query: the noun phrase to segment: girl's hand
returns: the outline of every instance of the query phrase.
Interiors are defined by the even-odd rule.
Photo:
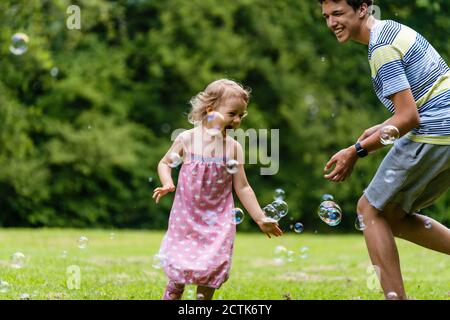
[[[175,190],[175,187],[172,183],[171,185],[159,187],[154,189],[154,192],[152,198],[155,199],[156,203],[159,203],[160,198],[167,194],[167,193],[172,192]]]
[[[262,232],[266,234],[269,238],[271,238],[270,234],[272,234],[276,236],[281,236],[283,232],[282,231],[279,227],[278,223],[276,220],[269,218],[265,217],[260,221],[257,222]]]

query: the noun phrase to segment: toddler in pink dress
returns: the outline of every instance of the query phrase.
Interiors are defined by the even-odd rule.
[[[232,191],[233,187],[242,204],[265,234],[278,236],[282,234],[276,221],[267,219],[258,203],[255,195],[246,178],[243,163],[243,153],[241,145],[228,135],[225,131],[236,129],[245,115],[250,93],[234,81],[224,79],[213,82],[191,100],[192,110],[189,116],[190,122],[197,124],[195,128],[185,131],[178,136],[170,149],[158,165],[158,172],[162,186],[154,190],[153,198],[158,202],[166,193],[175,191],[175,187],[171,175],[171,168],[176,167],[183,156],[184,160],[179,173],[175,197],[170,214],[168,229],[162,242],[159,254],[163,268],[169,280],[163,299],[170,300],[181,299],[185,284],[197,285],[197,298],[210,300],[216,290],[228,279],[231,265],[233,246],[236,230],[236,219]]]

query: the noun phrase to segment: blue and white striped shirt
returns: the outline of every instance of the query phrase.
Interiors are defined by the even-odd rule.
[[[406,26],[391,20],[382,20],[371,29],[368,51],[368,55],[373,85],[377,96],[390,112],[395,113],[393,102],[388,98],[393,94],[409,88],[412,92],[420,117],[420,125],[407,135],[413,141],[445,145],[450,145],[450,69],[442,58],[426,39],[417,32]]]

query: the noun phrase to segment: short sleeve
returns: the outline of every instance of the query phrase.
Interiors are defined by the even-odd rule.
[[[403,57],[401,51],[394,46],[390,45],[385,45],[374,50],[371,55],[370,64],[373,79],[380,93],[385,99],[396,93],[402,91],[411,87],[407,78],[404,65],[402,59]]]

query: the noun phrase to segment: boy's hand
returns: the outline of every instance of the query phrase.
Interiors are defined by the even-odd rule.
[[[259,221],[258,222],[258,226],[260,227],[261,231],[265,233],[269,238],[271,238],[270,234],[272,234],[276,236],[281,236],[283,233],[281,229],[280,229],[277,221],[273,219],[266,217]]]
[[[155,199],[156,203],[159,203],[160,198],[167,194],[167,193],[172,192],[175,190],[175,186],[172,184],[173,185],[164,186],[156,188],[154,190],[152,198]]]
[[[352,146],[342,150],[337,153],[329,160],[324,169],[325,174],[324,177],[330,181],[339,182],[343,181],[351,175],[354,166],[358,158],[356,154],[356,149]]]

